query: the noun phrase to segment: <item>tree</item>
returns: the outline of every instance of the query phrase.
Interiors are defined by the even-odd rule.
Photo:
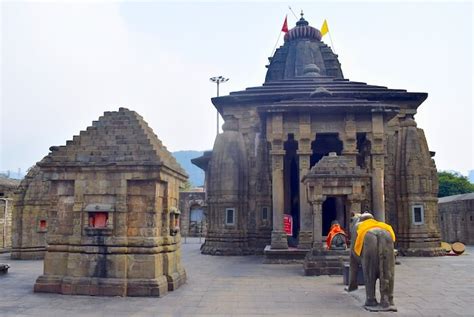
[[[180,191],[187,191],[191,190],[193,186],[192,185],[189,180],[186,180],[186,181],[182,186],[180,189]]]
[[[470,183],[468,179],[460,174],[456,172],[440,171],[438,172],[439,188],[438,197],[442,197],[473,192],[474,192],[474,184]]]

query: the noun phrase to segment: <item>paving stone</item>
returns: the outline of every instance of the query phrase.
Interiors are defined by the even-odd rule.
[[[130,316],[138,317],[147,316],[286,316],[339,316],[350,317],[354,316],[387,317],[387,313],[369,313],[362,307],[365,299],[365,290],[362,286],[356,291],[349,294],[345,292],[341,277],[306,277],[302,275],[301,264],[283,265],[271,265],[263,264],[263,257],[257,256],[235,257],[213,257],[200,254],[199,244],[191,243],[182,245],[182,260],[189,276],[187,283],[175,291],[162,298],[135,298],[74,296],[33,293],[32,289],[36,276],[42,272],[42,260],[17,261],[9,259],[9,254],[0,254],[0,262],[11,264],[11,270],[7,275],[0,277],[0,316],[59,316],[63,317],[90,316],[111,316],[115,317]],[[396,266],[395,283],[395,303],[399,311],[392,316],[473,316],[472,301],[474,297],[474,276],[471,271],[474,266],[474,247],[468,246],[465,255],[454,257],[417,258],[401,257],[402,265]],[[246,276],[236,277],[234,272],[239,272]]]

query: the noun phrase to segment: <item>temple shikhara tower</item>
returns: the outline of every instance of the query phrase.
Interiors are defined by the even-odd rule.
[[[180,239],[178,224],[178,208],[179,188],[187,178],[186,174],[143,119],[135,112],[121,107],[119,111],[107,112],[85,130],[64,145],[51,147],[49,154],[36,164],[22,183],[15,201],[14,219],[13,258],[27,259],[44,257],[44,272],[36,281],[34,288],[35,292],[49,292],[67,294],[125,296],[162,296],[183,284],[187,277],[181,262]]]
[[[321,33],[302,17],[286,34],[284,43],[270,59],[264,84],[211,99],[213,103],[224,119],[223,132],[216,137],[213,152],[192,161],[206,171],[208,202],[208,234],[201,252],[216,255],[241,254],[281,252],[288,249],[305,250],[319,247],[333,220],[337,220],[347,231],[351,212],[371,211],[378,220],[386,221],[394,228],[397,238],[396,246],[403,255],[436,255],[440,253],[440,237],[437,206],[437,180],[436,167],[422,129],[418,128],[414,118],[418,108],[427,97],[427,93],[411,92],[351,81],[345,78],[336,54],[321,39]]]

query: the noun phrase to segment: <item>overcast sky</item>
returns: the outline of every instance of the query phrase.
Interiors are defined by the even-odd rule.
[[[419,127],[424,129],[430,149],[436,152],[437,169],[459,171],[464,174],[474,167],[474,142],[472,85],[473,81],[472,43],[473,39],[472,4],[468,2],[403,3],[279,2],[270,3],[226,2],[194,3],[107,2],[89,3],[25,3],[5,2],[1,3],[1,100],[0,171],[26,169],[48,154],[50,146],[63,144],[88,126],[104,112],[124,106],[141,114],[170,151],[212,149],[215,133],[215,110],[210,101],[215,92],[215,85],[209,82],[209,77],[219,75],[229,77],[230,81],[222,86],[221,94],[263,84],[268,59],[287,13],[290,28],[297,22],[288,9],[289,3],[297,14],[301,8],[310,24],[319,29],[324,19],[328,20],[333,42],[346,78],[414,92],[428,92],[428,99],[422,104],[416,117]],[[327,36],[322,39],[331,45]]]

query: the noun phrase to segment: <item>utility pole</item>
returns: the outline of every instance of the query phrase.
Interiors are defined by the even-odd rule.
[[[222,76],[218,76],[214,77],[211,77],[210,80],[211,82],[216,83],[217,87],[217,97],[219,97],[219,89],[220,83],[224,83],[228,81],[229,79],[230,78],[225,78]],[[217,125],[217,136],[219,133],[219,113],[217,110],[217,121],[216,119]]]

